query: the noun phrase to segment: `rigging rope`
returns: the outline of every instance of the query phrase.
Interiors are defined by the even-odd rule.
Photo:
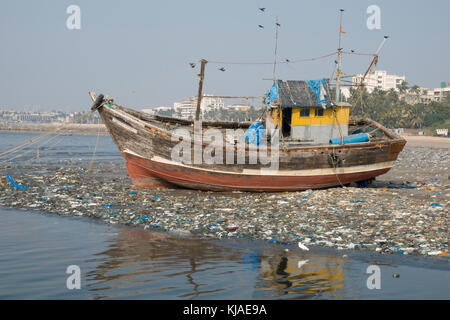
[[[91,158],[87,172],[89,173],[91,171],[93,164],[96,152],[98,145],[99,139],[101,128],[99,125],[98,129],[96,142],[92,156],[92,158]]]
[[[24,142],[14,147],[0,153],[0,158],[3,158],[21,150],[27,147],[28,146],[33,144],[63,129],[64,129],[66,124],[62,124],[62,125],[48,132],[44,133],[43,133]],[[95,110],[92,110],[87,113],[86,113],[75,119],[74,120],[73,122],[77,122],[83,119],[92,114]]]
[[[9,159],[4,160],[0,162],[1,164],[9,162],[18,158],[20,158],[31,152],[35,150],[35,148],[31,148],[31,149],[24,152]],[[59,136],[60,135],[55,135],[43,143],[42,145],[44,145],[49,142],[53,140]]]
[[[336,54],[338,52],[334,52],[329,54],[317,57],[302,59],[298,59],[287,61],[276,61],[277,64],[289,64],[302,62],[313,61],[321,59],[327,58]],[[274,64],[273,60],[272,62],[237,62],[217,61],[209,61],[208,59],[208,63],[219,64],[226,64],[233,65],[231,64],[240,65],[272,65]]]

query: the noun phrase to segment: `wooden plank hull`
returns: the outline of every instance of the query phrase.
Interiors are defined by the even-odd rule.
[[[244,191],[268,191],[272,192],[285,191],[296,191],[332,187],[347,184],[351,182],[371,179],[390,170],[392,164],[373,165],[357,168],[349,168],[333,170],[325,170],[321,173],[314,170],[301,170],[305,172],[296,172],[288,171],[275,174],[244,174],[229,172],[215,171],[147,159],[125,152],[123,154],[127,164],[127,169],[136,187],[145,188],[154,188],[176,186],[193,189],[223,191],[237,190]]]
[[[223,160],[213,164],[185,164],[173,161],[171,157],[172,149],[179,143],[180,139],[174,139],[171,131],[165,127],[165,123],[143,119],[136,111],[131,112],[117,108],[101,106],[99,112],[112,138],[125,158],[128,172],[135,186],[140,188],[179,187],[206,190],[282,191],[291,191],[331,187],[371,179],[388,171],[405,145],[406,141],[390,132],[379,124],[373,123],[382,130],[386,130],[387,138],[370,142],[341,145],[327,145],[284,147],[279,148],[278,167],[276,171],[266,171],[271,165],[251,164],[249,160],[249,150],[247,144],[243,150],[236,146],[223,146]],[[245,164],[226,164],[226,153],[231,150],[236,154],[241,151],[245,151]],[[207,146],[202,143],[202,149]]]

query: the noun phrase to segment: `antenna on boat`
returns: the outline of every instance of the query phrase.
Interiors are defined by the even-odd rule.
[[[199,119],[200,113],[200,109],[202,97],[203,82],[204,78],[205,66],[207,62],[207,60],[203,59],[199,62],[201,62],[201,70],[199,76],[199,81],[198,96],[196,112],[195,119],[197,122]]]
[[[278,27],[281,25],[278,22],[278,15],[276,18],[275,30],[276,32],[275,39],[275,43],[274,60],[273,76],[273,80],[275,83],[276,79],[276,69],[277,53],[278,35]]]
[[[350,104],[351,103],[358,92],[364,81],[367,75],[370,71],[372,69],[373,65],[376,65],[378,61],[378,55],[385,43],[389,37],[390,36],[384,36],[383,40],[382,41],[375,54],[374,54],[369,66],[365,72],[363,76],[358,84],[356,89],[355,91],[349,100]]]
[[[342,73],[342,56],[341,37],[342,33],[347,33],[342,31],[342,22],[344,9],[340,9],[340,25],[339,33],[338,54],[337,64],[336,81],[336,100],[339,104],[340,100],[340,80]]]

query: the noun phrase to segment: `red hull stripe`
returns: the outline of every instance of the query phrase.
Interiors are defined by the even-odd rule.
[[[159,162],[147,159],[131,154],[123,152],[123,155],[127,163],[127,169],[131,178],[137,187],[146,187],[142,179],[150,181],[148,188],[153,188],[158,186],[163,186],[168,187],[172,184],[192,189],[213,190],[272,191],[290,191],[323,188],[335,186],[352,182],[370,179],[387,172],[391,168],[383,168],[361,172],[357,172],[334,174],[293,176],[275,175],[252,175],[205,171],[200,169]]]

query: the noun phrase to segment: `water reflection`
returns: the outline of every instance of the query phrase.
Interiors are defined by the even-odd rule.
[[[98,262],[97,267],[88,274],[88,289],[93,299],[112,298],[143,298],[156,299],[173,298],[190,299],[194,298],[209,299],[219,299],[225,296],[238,299],[245,298],[312,298],[319,297],[327,291],[328,296],[338,297],[338,291],[344,287],[344,273],[343,266],[346,259],[294,251],[287,252],[265,246],[250,249],[246,246],[238,247],[230,247],[221,241],[192,238],[183,238],[164,233],[131,228],[120,228],[119,235],[111,239],[108,249],[96,254],[94,260]]]

